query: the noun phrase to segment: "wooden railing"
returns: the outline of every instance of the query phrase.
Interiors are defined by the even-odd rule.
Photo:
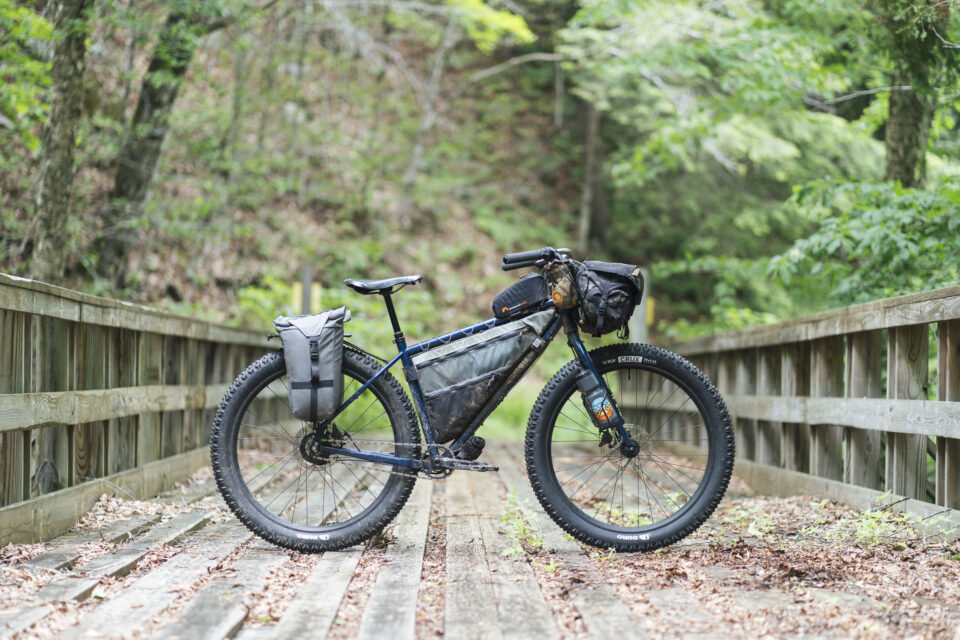
[[[672,345],[706,372],[722,391],[736,425],[738,459],[752,469],[783,470],[780,474],[763,473],[764,482],[798,484],[807,488],[843,485],[878,490],[955,509],[960,508],[960,286],[837,309],[780,323],[693,339]],[[810,477],[834,482],[809,482]]]
[[[0,274],[0,543],[46,539],[71,526],[104,491],[142,498],[162,489],[204,465],[213,412],[229,383],[245,366],[268,349],[266,334],[209,324],[131,304],[86,295],[42,283]]]

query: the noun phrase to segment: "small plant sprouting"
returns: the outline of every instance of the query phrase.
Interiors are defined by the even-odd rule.
[[[502,551],[502,555],[507,556],[522,555],[520,554],[530,555],[540,550],[543,545],[543,538],[535,528],[531,525],[527,510],[517,497],[513,490],[508,497],[508,508],[499,520],[508,526],[508,534],[515,543]]]

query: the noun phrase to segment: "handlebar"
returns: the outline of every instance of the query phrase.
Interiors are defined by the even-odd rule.
[[[503,255],[502,270],[506,271],[534,266],[543,266],[548,260],[561,257],[572,258],[572,252],[568,249],[564,248],[560,249],[555,249],[551,247],[546,247],[536,250]]]

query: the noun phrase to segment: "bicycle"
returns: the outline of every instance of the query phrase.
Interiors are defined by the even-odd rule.
[[[343,400],[331,419],[313,423],[297,419],[290,411],[283,350],[269,353],[251,364],[231,385],[218,409],[211,436],[211,458],[216,480],[229,509],[254,533],[279,546],[313,553],[356,545],[378,533],[403,509],[417,478],[441,479],[456,471],[496,472],[498,467],[478,459],[485,443],[475,432],[562,329],[575,356],[545,384],[529,416],[524,443],[525,467],[535,494],[549,516],[570,535],[588,545],[628,552],[653,550],[678,541],[699,527],[717,507],[729,483],[734,461],[734,438],[729,415],[718,391],[700,370],[678,355],[651,345],[624,342],[588,351],[579,335],[577,308],[564,309],[549,299],[538,306],[533,335],[522,328],[517,341],[527,336],[523,354],[514,367],[496,381],[496,390],[461,423],[468,425],[447,445],[437,439],[437,407],[423,392],[424,358],[435,351],[482,340],[482,334],[498,328],[513,339],[512,321],[493,318],[408,346],[394,307],[392,294],[421,280],[419,274],[372,281],[344,281],[361,295],[382,295],[399,352],[389,362],[349,342],[343,341]],[[568,251],[548,248],[503,256],[503,271],[531,267],[541,272],[557,267],[582,269]],[[408,384],[409,396],[390,371],[399,361]],[[584,387],[601,400],[588,405]]]

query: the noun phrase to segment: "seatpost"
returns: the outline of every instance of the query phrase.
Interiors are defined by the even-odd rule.
[[[394,332],[394,342],[398,345],[398,350],[402,352],[406,349],[405,337],[399,325],[399,323],[392,300],[390,291],[387,290],[380,293],[382,294]]]

